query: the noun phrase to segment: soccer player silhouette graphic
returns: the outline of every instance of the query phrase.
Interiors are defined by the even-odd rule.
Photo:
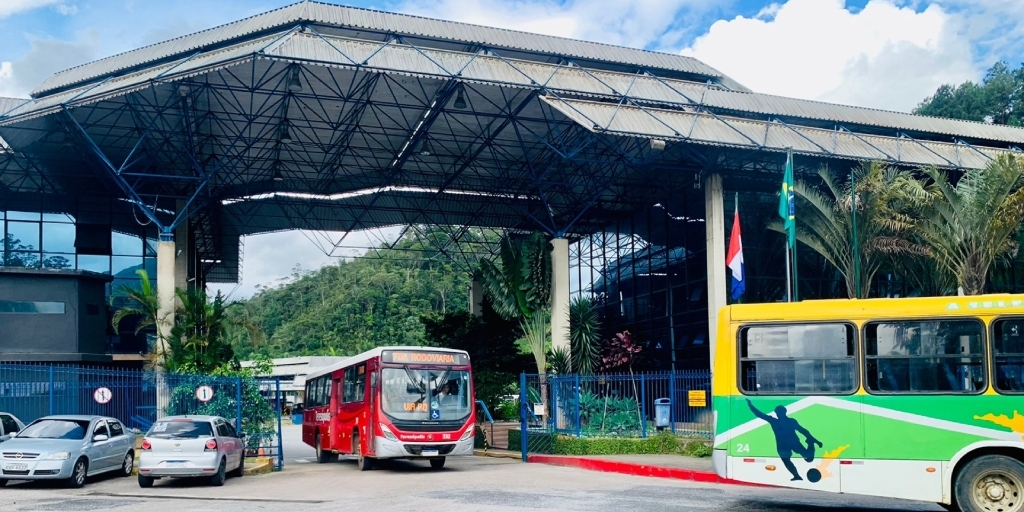
[[[795,420],[787,415],[787,409],[780,405],[774,409],[775,417],[766,414],[756,408],[748,398],[747,400],[748,406],[755,416],[767,422],[772,428],[776,442],[778,455],[782,460],[784,465],[793,477],[790,481],[799,481],[804,479],[799,474],[791,459],[793,453],[800,455],[808,464],[815,459],[815,445],[823,448],[823,444]],[[816,483],[821,477],[820,472],[812,468],[808,473],[808,479]],[[797,437],[797,432],[803,435],[806,440],[806,445]]]

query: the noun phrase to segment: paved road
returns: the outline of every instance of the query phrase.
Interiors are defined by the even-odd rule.
[[[293,453],[286,452],[286,471],[274,474],[231,479],[220,489],[185,480],[158,481],[152,489],[139,489],[134,478],[95,478],[81,490],[62,489],[53,485],[13,482],[0,490],[0,509],[6,512],[49,511],[69,512],[103,510],[152,512],[286,510],[359,510],[415,512],[467,510],[509,511],[536,510],[603,511],[694,511],[836,512],[941,511],[937,505],[799,491],[700,484],[662,479],[636,477],[535,464],[523,464],[514,460],[478,457],[451,459],[444,470],[434,471],[424,462],[396,462],[370,472],[358,472],[352,460],[323,465],[310,462],[313,452],[297,445]],[[295,443],[296,428],[287,430],[286,450]]]

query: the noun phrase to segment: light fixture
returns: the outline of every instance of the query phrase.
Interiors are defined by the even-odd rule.
[[[287,122],[282,125],[279,142],[283,144],[292,144],[293,140],[290,135]]]
[[[273,177],[273,181],[279,182],[284,180],[283,175],[280,168],[280,161],[274,161],[273,166],[274,172]]]
[[[424,156],[431,156],[431,150],[430,146],[429,141],[425,136],[420,146],[419,155]]]
[[[465,100],[464,93],[464,88],[460,85],[454,103],[454,107],[458,109],[462,109],[466,108],[467,104]]]
[[[651,139],[650,146],[652,150],[660,151],[664,150],[666,146],[666,141],[659,139]]]
[[[299,69],[297,65],[292,68],[291,76],[288,82],[288,90],[292,92],[297,92],[301,91],[303,87],[299,78]]]

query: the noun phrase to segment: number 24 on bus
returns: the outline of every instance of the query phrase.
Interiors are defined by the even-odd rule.
[[[321,463],[333,461],[341,454],[356,455],[360,470],[369,470],[377,459],[427,459],[433,468],[443,468],[447,456],[464,456],[473,454],[475,415],[471,365],[469,355],[463,351],[422,347],[381,347],[352,357],[307,376],[303,425],[303,441],[316,449],[316,459]]]

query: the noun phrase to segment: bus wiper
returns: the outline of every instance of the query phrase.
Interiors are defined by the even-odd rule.
[[[403,367],[411,384],[415,387],[418,392],[425,395],[425,386],[421,383],[418,380],[413,374],[411,369],[408,365],[404,365]]]

